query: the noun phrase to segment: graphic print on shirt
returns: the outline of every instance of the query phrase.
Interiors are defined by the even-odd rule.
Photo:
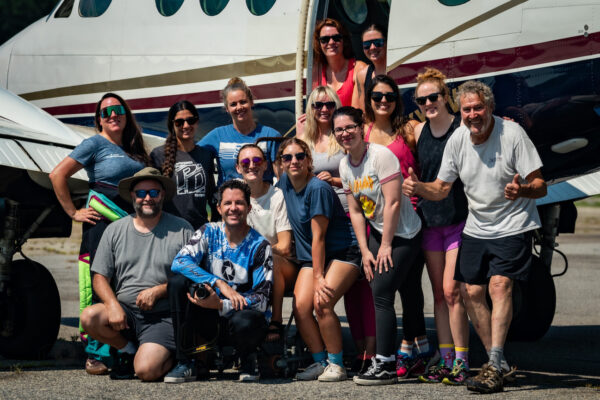
[[[359,198],[365,217],[369,219],[374,219],[375,215],[376,207],[376,203],[366,195],[361,195]]]
[[[190,161],[183,161],[175,163],[175,169],[174,176],[176,177],[177,195],[192,194],[196,197],[205,197],[206,186],[207,180],[205,171],[201,164]]]
[[[222,159],[228,159],[235,160],[240,148],[247,143],[227,142],[221,142],[219,145],[219,157]],[[268,154],[266,142],[260,142],[258,145],[263,151],[266,154]]]

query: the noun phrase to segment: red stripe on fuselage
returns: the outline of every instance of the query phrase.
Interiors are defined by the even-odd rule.
[[[445,73],[448,78],[460,78],[512,69],[520,68],[597,54],[600,50],[600,33],[596,32],[585,37],[581,35],[575,37],[505,49],[401,65],[388,73],[399,84],[415,83],[417,74],[427,66],[436,68]],[[200,93],[196,92],[192,93],[148,98],[128,99],[128,103],[135,112],[150,109],[168,108],[176,102],[185,99],[197,105],[221,103],[220,91],[214,90]],[[294,80],[267,84],[251,86],[255,99],[274,99],[293,96],[295,88]],[[95,113],[95,103],[89,103],[43,108],[52,115],[70,115]]]

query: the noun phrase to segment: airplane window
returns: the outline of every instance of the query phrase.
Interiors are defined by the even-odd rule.
[[[65,0],[59,7],[54,15],[55,18],[68,18],[71,14],[74,2],[74,0]]]
[[[230,0],[200,0],[200,5],[205,14],[209,16],[215,16],[222,12],[227,5]]]
[[[259,16],[266,14],[273,6],[276,0],[246,0],[247,7],[252,14]]]
[[[102,15],[107,9],[111,3],[112,0],[80,0],[79,7],[79,13],[81,17],[97,17]]]
[[[365,21],[368,12],[366,4],[364,0],[341,0],[340,2],[348,18],[353,22],[357,24],[361,24]]]
[[[471,0],[437,0],[442,4],[448,6],[454,6],[461,5],[466,3]]]
[[[155,0],[156,6],[161,15],[166,16],[171,16],[177,12],[183,3],[184,0]]]

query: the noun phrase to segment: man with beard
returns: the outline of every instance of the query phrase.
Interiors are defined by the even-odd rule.
[[[135,213],[112,223],[106,230],[101,239],[91,268],[93,287],[101,302],[88,307],[81,313],[81,324],[91,337],[111,346],[111,352],[116,358],[110,375],[111,379],[130,379],[137,375],[142,381],[154,381],[162,376],[172,368],[175,345],[167,295],[167,280],[172,275],[170,265],[178,251],[188,242],[194,230],[187,221],[162,211],[163,202],[172,198],[176,188],[170,178],[162,176],[157,169],[148,167],[138,172],[132,177],[119,181],[119,193],[122,198],[133,203]]]
[[[177,255],[171,266],[175,276],[169,280],[168,291],[177,344],[176,358],[178,363],[165,377],[164,381],[168,383],[181,383],[196,380],[197,376],[207,378],[208,372],[204,365],[196,365],[201,362],[192,360],[185,350],[183,340],[192,325],[196,328],[196,334],[207,342],[217,338],[223,343],[232,344],[241,360],[240,381],[251,382],[257,380],[256,350],[266,335],[267,327],[266,315],[272,288],[273,263],[270,243],[247,224],[247,216],[251,208],[249,186],[241,180],[229,180],[219,187],[217,208],[223,220],[217,223],[207,223],[197,230],[189,242]],[[194,285],[191,296],[189,291],[190,285]]]
[[[510,371],[503,354],[504,345],[512,317],[512,289],[514,280],[527,280],[531,264],[532,232],[541,226],[534,199],[545,196],[547,191],[545,182],[540,171],[542,164],[537,151],[525,132],[518,124],[492,115],[495,104],[491,89],[481,82],[469,81],[460,86],[456,96],[459,100],[463,125],[457,129],[447,143],[438,175],[434,182],[420,182],[414,173],[403,183],[403,193],[409,196],[417,194],[428,200],[436,201],[446,197],[454,181],[458,178],[464,183],[464,189],[469,205],[469,213],[463,233],[463,239],[454,279],[461,282],[461,290],[469,316],[489,355],[489,362],[483,366],[478,376],[467,380],[467,389],[483,393],[503,391],[503,375]],[[491,313],[485,300],[488,289],[493,306]]]

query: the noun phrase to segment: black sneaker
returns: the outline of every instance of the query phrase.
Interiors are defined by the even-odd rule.
[[[493,366],[489,364],[484,364],[481,369],[480,373],[475,377],[466,380],[467,389],[473,391],[486,394],[498,392],[503,392],[503,379],[502,372],[497,369]]]
[[[259,380],[259,376],[256,353],[252,353],[241,360],[241,369],[239,377],[239,382],[255,382]]]
[[[110,378],[116,380],[121,380],[134,379],[135,375],[134,366],[134,362],[135,354],[131,354],[119,351],[111,346],[110,352],[114,360],[112,368],[110,374]]]
[[[365,373],[357,375],[353,379],[356,384],[361,385],[380,385],[393,384],[397,382],[396,367],[396,362],[395,361],[384,362],[376,359],[374,356],[371,360],[371,365]]]

